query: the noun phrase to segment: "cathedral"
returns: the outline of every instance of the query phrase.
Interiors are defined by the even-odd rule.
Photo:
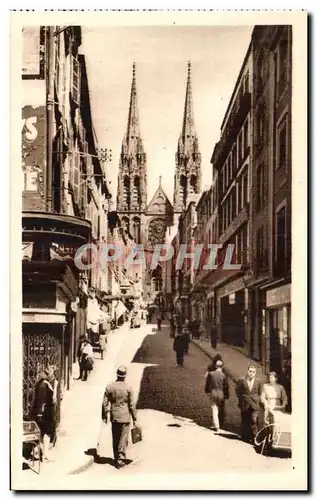
[[[161,177],[156,191],[149,204],[147,198],[147,157],[141,136],[138,106],[135,63],[133,63],[133,72],[127,126],[122,143],[119,165],[117,196],[117,214],[119,219],[122,234],[128,235],[136,244],[141,244],[147,253],[151,254],[156,244],[164,244],[167,229],[177,222],[179,216],[186,207],[191,195],[199,193],[201,186],[201,159],[194,121],[191,79],[191,65],[189,61],[188,68],[184,112],[181,133],[179,137],[175,159],[174,189],[173,204],[169,201],[161,185]],[[156,269],[152,270],[147,266],[142,271],[142,294],[145,301],[149,302],[162,290],[162,269],[159,264]]]

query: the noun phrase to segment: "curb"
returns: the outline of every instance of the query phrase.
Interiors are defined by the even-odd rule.
[[[223,368],[224,373],[229,377],[230,377],[236,384],[239,379],[239,377],[233,374],[233,372],[225,366]],[[199,344],[197,343],[193,340],[191,340],[191,344],[192,343],[197,347],[206,355],[212,360],[214,359],[214,356],[211,355],[210,352]]]
[[[94,458],[92,455],[85,463],[81,465],[67,473],[67,475],[75,475],[83,472],[87,470],[94,462]]]

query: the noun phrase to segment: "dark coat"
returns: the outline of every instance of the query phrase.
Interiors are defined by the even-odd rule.
[[[224,400],[229,398],[229,387],[227,378],[223,371],[219,369],[216,370],[209,373],[206,378],[205,389],[205,393],[210,395],[210,397],[212,404],[220,404],[224,402]]]
[[[262,393],[262,385],[261,381],[257,378],[254,379],[252,390],[250,392],[245,376],[244,378],[239,379],[236,386],[236,393],[238,400],[238,404],[241,411],[246,411],[250,409],[255,410],[253,411],[259,410],[259,405]]]
[[[179,335],[174,339],[173,346],[173,350],[177,352],[178,353],[184,353],[186,349],[187,345],[187,341],[184,335]]]

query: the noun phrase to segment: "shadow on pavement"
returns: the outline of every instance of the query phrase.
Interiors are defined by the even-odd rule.
[[[187,419],[200,426],[210,429],[212,424],[210,404],[204,393],[204,373],[205,365],[203,355],[196,351],[191,355],[185,357],[185,368],[181,369],[176,366],[175,354],[172,348],[172,340],[163,331],[153,335],[149,335],[145,337],[142,344],[134,356],[132,363],[153,364],[144,368],[141,382],[137,409],[151,409]],[[225,425],[225,431],[237,432],[237,425]]]

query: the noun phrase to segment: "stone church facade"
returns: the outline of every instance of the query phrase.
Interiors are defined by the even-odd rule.
[[[200,191],[201,177],[201,158],[199,150],[198,139],[195,131],[193,109],[191,81],[191,68],[189,62],[187,81],[183,123],[176,154],[176,164],[174,180],[174,197],[172,206],[162,187],[160,178],[159,185],[151,201],[147,202],[147,157],[141,136],[137,97],[136,74],[135,64],[134,62],[127,126],[122,143],[119,165],[117,196],[117,212],[120,222],[121,234],[138,244],[143,244],[147,265],[143,266],[140,277],[140,267],[136,266],[129,270],[130,280],[135,281],[141,279],[143,300],[150,302],[159,296],[162,289],[163,269],[160,265],[152,271],[149,264],[155,245],[164,243],[167,229],[171,227],[179,215],[185,208],[190,196]]]

